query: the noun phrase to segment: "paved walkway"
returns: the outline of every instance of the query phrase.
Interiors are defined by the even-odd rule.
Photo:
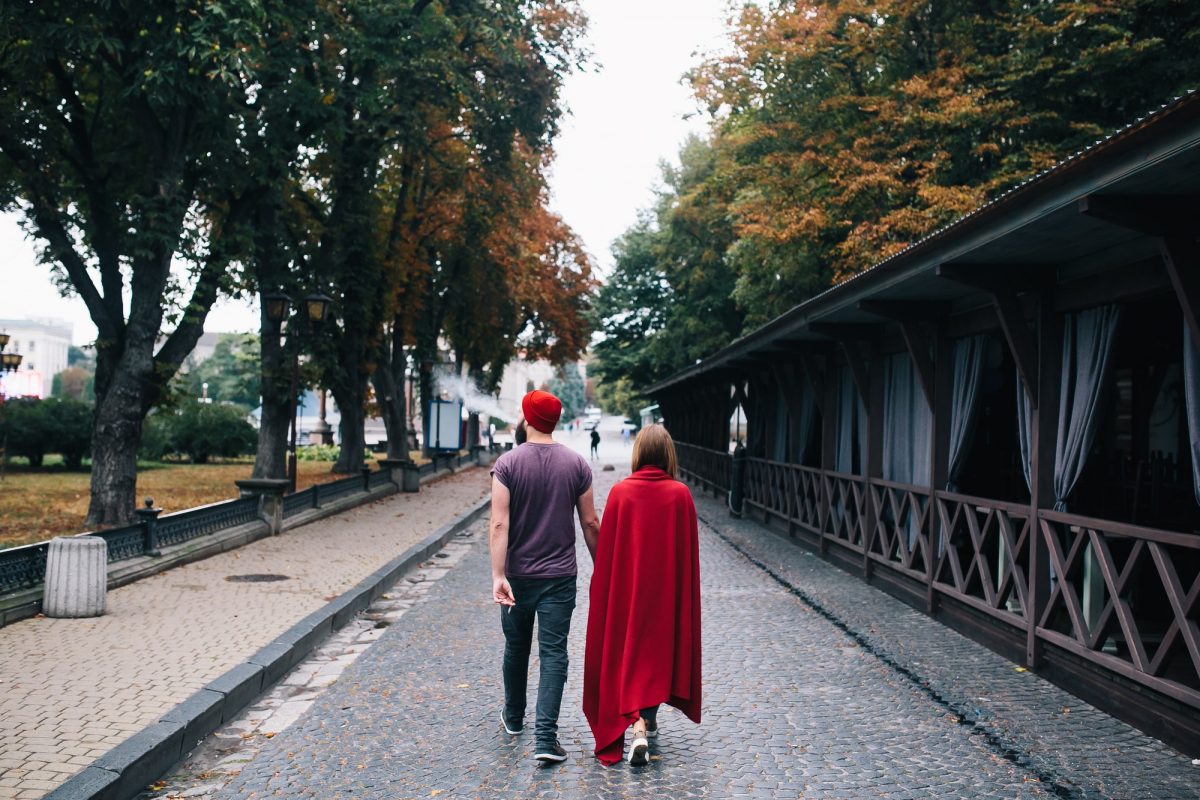
[[[701,512],[713,522],[701,531],[705,690],[704,723],[696,727],[672,709],[663,712],[649,767],[601,767],[590,755],[591,738],[580,710],[583,633],[587,608],[587,557],[580,548],[581,582],[560,736],[571,757],[562,765],[540,768],[531,760],[533,735],[506,736],[497,719],[501,702],[499,611],[490,603],[485,528],[480,522],[433,585],[367,647],[358,648],[332,685],[314,697],[307,686],[297,685],[308,709],[261,732],[254,727],[273,711],[260,707],[222,733],[230,750],[222,754],[219,743],[184,763],[155,797],[264,798],[555,798],[732,797],[887,798],[1198,797],[1200,771],[1180,754],[1116,722],[893,600],[748,523],[727,521],[715,503],[700,501]],[[930,685],[905,657],[907,640],[916,653],[938,652]],[[965,721],[956,704],[960,695],[992,710],[991,720]],[[602,497],[620,472],[600,473],[596,485]],[[1074,739],[1092,725],[1099,727],[1081,743]],[[1054,703],[1071,707],[1071,721]]]
[[[395,495],[243,547],[139,581],[108,593],[108,614],[89,620],[30,619],[0,629],[0,798],[38,798],[195,691],[446,522],[488,493],[488,472],[474,469],[423,486],[420,493]],[[289,580],[267,583],[228,583],[227,576],[256,573],[283,574]]]

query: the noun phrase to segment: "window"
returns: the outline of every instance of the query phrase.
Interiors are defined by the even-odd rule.
[[[32,339],[29,343],[29,352],[31,353],[35,351],[35,347],[36,341]]]

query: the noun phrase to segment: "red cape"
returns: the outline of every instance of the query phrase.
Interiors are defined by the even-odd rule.
[[[667,703],[683,711],[693,722],[700,723],[701,699],[701,647],[698,534],[696,510],[689,489],[656,467],[645,467],[613,487],[604,509],[590,591],[584,674],[584,711],[595,737],[597,757],[607,766],[621,760],[624,731],[639,718],[639,709]]]

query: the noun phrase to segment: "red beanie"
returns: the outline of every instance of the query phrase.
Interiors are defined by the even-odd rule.
[[[535,390],[526,394],[522,401],[522,410],[527,424],[543,433],[551,433],[557,424],[562,412],[562,405],[560,400],[551,393],[540,390]]]

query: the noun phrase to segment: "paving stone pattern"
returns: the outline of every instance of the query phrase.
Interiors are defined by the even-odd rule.
[[[470,548],[471,539],[487,529],[478,525],[473,529],[462,531],[432,558],[402,578],[361,615],[332,636],[274,687],[243,710],[238,718],[215,732],[190,754],[154,789],[143,793],[139,800],[154,798],[201,800],[212,797],[257,756],[268,741],[297,721],[311,706],[322,690],[336,683],[346,669],[412,607],[423,599],[431,587],[459,562]]]
[[[965,730],[992,741],[993,747],[1054,786],[1060,796],[1087,798],[1200,798],[1200,765],[1157,739],[1152,738],[822,560],[818,556],[749,520],[731,518],[722,499],[706,496],[694,489],[698,510],[707,527],[779,581],[803,595],[807,602],[843,625],[868,649],[906,674],[962,721]]]
[[[839,627],[755,563],[706,525],[701,532],[705,689],[704,724],[695,726],[674,710],[664,710],[648,767],[601,767],[591,754],[591,739],[580,709],[583,634],[587,607],[587,559],[582,550],[579,603],[574,622],[571,668],[561,722],[561,738],[570,755],[565,764],[543,767],[532,762],[533,733],[510,737],[502,731],[498,718],[502,694],[499,666],[502,643],[497,608],[490,603],[487,555],[481,522],[468,553],[423,598],[352,662],[299,719],[267,742],[216,797],[223,798],[508,798],[735,797],[880,798],[1029,798],[1071,796],[1071,789],[1042,782],[1037,772],[973,726],[963,725],[947,704],[853,634]],[[1142,782],[1135,794],[1102,793],[1104,797],[1167,797],[1160,777],[1147,767],[1125,783]],[[853,604],[861,583],[835,571],[822,577]],[[961,647],[977,656],[973,670],[1013,668],[966,640]],[[780,542],[779,563],[807,562],[803,551]],[[616,475],[598,472],[597,488],[602,496]],[[904,607],[883,597],[885,613],[899,613]],[[764,531],[740,531],[775,546]],[[1148,754],[1135,750],[1124,759],[1132,765]],[[1059,715],[1048,715],[1036,724],[1060,725]]]
[[[423,486],[420,493],[395,495],[211,558],[177,568],[109,592],[107,615],[92,619],[32,618],[0,629],[0,798],[39,798],[229,668],[248,657],[287,628],[363,578],[486,495],[489,483],[486,470],[473,469]],[[226,575],[280,572],[291,579],[272,583],[230,583]]]

